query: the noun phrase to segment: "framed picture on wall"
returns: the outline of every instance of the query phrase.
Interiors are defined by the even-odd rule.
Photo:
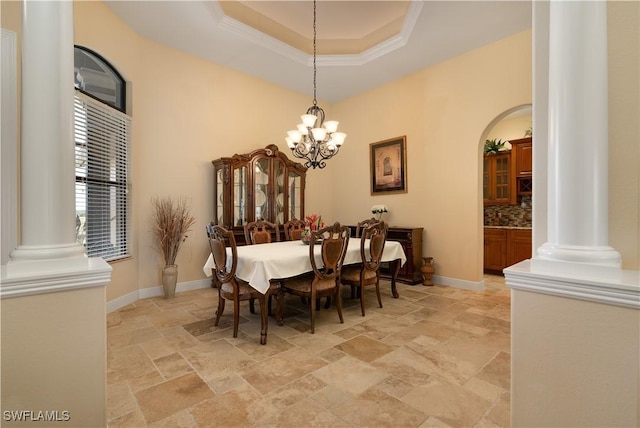
[[[377,195],[395,193],[407,193],[406,146],[406,136],[394,138],[370,144],[371,195]]]

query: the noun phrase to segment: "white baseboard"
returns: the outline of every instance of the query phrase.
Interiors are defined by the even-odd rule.
[[[107,313],[110,313],[128,305],[134,303],[138,300],[154,297],[158,297],[163,295],[162,286],[155,286],[141,289],[107,302]],[[189,282],[178,283],[176,287],[176,293],[190,291],[198,289],[207,288],[211,286],[211,279],[199,279],[201,280],[187,281]]]
[[[455,288],[459,288],[468,290],[479,291],[483,291],[485,288],[484,280],[479,281],[477,282],[446,277],[436,275],[432,275],[432,281],[439,285],[450,286]]]

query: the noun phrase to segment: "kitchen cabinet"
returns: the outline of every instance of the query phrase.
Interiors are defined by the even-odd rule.
[[[532,255],[532,240],[531,229],[499,228],[501,227],[492,228],[484,227],[484,270],[490,272],[500,272],[505,268],[526,259],[530,259]]]
[[[234,234],[239,245],[245,244],[243,226],[249,222],[261,219],[280,224],[294,218],[300,219],[304,218],[304,196],[306,169],[302,164],[292,161],[274,145],[270,145],[263,149],[259,149],[247,154],[237,154],[212,161],[214,169],[214,189],[213,193],[214,207],[214,223],[234,230]]]
[[[532,195],[532,137],[523,138],[509,141],[512,145],[512,169],[511,180],[513,184],[511,191],[513,200],[517,201],[517,196]]]
[[[506,229],[490,228],[484,228],[484,269],[491,271],[501,271],[506,265]]]
[[[500,154],[485,155],[483,159],[483,199],[485,205],[491,205],[515,203],[515,197],[512,201],[511,186],[511,152],[498,153]]]
[[[524,260],[532,258],[532,236],[531,229],[508,229],[506,239],[506,266],[510,266]]]
[[[512,154],[514,165],[514,172],[516,177],[532,177],[532,136],[520,139],[514,140],[510,140],[512,147]]]

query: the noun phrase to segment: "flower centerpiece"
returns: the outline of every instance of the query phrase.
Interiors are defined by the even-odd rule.
[[[322,219],[322,216],[317,214],[310,214],[304,218],[305,228],[301,235],[301,241],[308,244],[310,241],[311,231],[316,231],[325,227],[325,223]]]
[[[377,220],[381,220],[383,214],[388,212],[386,205],[374,205],[371,209],[371,213],[375,215]]]

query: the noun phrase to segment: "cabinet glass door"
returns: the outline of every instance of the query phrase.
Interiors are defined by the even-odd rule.
[[[489,160],[485,157],[483,161],[483,199],[486,200],[490,199],[491,196],[490,191],[490,164]]]
[[[280,224],[284,224],[285,220],[285,207],[284,203],[285,185],[285,168],[284,163],[278,160],[274,160],[275,189],[275,223]]]
[[[224,200],[223,187],[223,170],[224,169],[220,168],[215,171],[216,177],[215,199],[216,209],[216,224],[220,225],[224,225],[224,213],[223,204]]]
[[[509,199],[509,160],[507,156],[503,156],[495,159],[495,177],[496,181],[495,186],[495,199],[504,200]]]
[[[247,183],[248,171],[247,166],[243,166],[234,170],[234,200],[233,221],[233,225],[241,226],[247,223],[247,212],[248,182]]]
[[[255,220],[261,220],[259,219],[269,220],[269,199],[268,195],[269,179],[269,159],[261,158],[256,161],[254,165],[255,170],[254,173],[254,191],[255,213]]]
[[[302,183],[300,175],[290,171],[288,179],[288,196],[289,194],[287,210],[289,214],[289,219],[302,219],[302,202],[301,187]]]

